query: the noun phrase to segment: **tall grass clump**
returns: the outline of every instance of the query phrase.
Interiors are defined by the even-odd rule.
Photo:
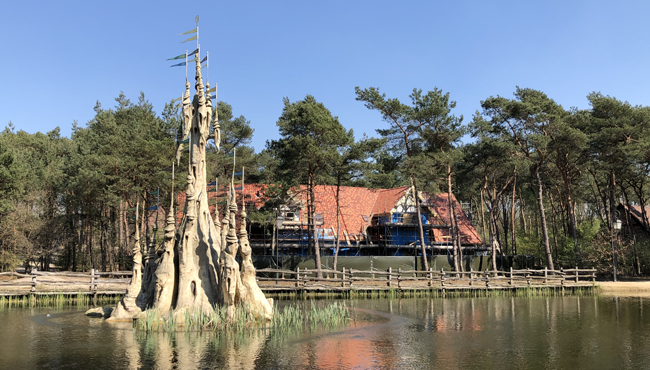
[[[318,306],[311,300],[311,308],[301,307],[296,303],[279,308],[276,303],[273,318],[269,321],[253,316],[250,309],[247,305],[237,306],[235,315],[231,318],[227,317],[225,308],[215,307],[213,312],[208,313],[198,310],[186,310],[181,315],[171,312],[163,317],[155,310],[147,310],[139,318],[134,321],[134,330],[144,332],[162,331],[166,332],[185,331],[216,331],[220,333],[237,333],[249,330],[268,329],[280,331],[290,331],[320,328],[333,328],[345,325],[350,321],[350,312],[345,304],[336,302],[325,306]]]

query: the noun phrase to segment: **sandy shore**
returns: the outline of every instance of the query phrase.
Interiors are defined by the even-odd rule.
[[[633,297],[650,297],[650,281],[620,281],[618,282],[597,282],[597,284],[600,288],[601,295],[606,296]]]

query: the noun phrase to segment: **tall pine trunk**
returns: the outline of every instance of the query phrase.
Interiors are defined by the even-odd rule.
[[[315,184],[314,176],[313,172],[309,174],[308,187],[308,238],[311,238],[313,242],[313,249],[315,257],[315,267],[317,271],[317,277],[322,279],[320,251],[316,229],[315,224],[315,196],[314,192]]]
[[[537,183],[538,201],[538,206],[541,228],[541,232],[543,237],[544,249],[546,257],[547,267],[552,270],[554,270],[553,260],[551,252],[548,231],[546,219],[543,202],[543,189],[541,177],[539,171],[539,167],[535,166],[534,170],[536,178]]]
[[[449,218],[452,244],[453,256],[454,271],[460,271],[459,264],[459,260],[458,251],[459,247],[457,244],[455,221],[454,209],[454,205],[452,197],[451,169],[449,165],[447,168],[447,184],[448,196],[449,214]]]
[[[416,206],[417,214],[417,219],[419,230],[419,236],[421,247],[421,251],[422,255],[421,257],[422,263],[422,267],[424,271],[428,271],[429,267],[428,268],[428,263],[426,255],[426,246],[424,238],[424,234],[421,217],[421,206],[419,197],[419,193],[415,182],[413,177],[411,177],[412,186],[414,198]]]
[[[333,270],[337,270],[337,263],[338,255],[340,247],[340,236],[339,238],[340,232],[340,188],[341,180],[340,175],[337,179],[336,198],[336,221],[337,225],[336,238],[336,245],[333,264]]]

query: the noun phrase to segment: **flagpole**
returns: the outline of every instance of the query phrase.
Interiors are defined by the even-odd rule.
[[[197,45],[198,53],[199,65],[200,63],[200,52],[199,35],[199,16],[197,15],[195,19],[197,27]]]
[[[206,52],[206,70],[207,80],[209,84],[209,52]],[[210,92],[208,92],[208,98],[210,98]]]
[[[236,156],[236,149],[237,148],[233,147],[233,166],[232,177],[232,181],[234,181],[235,172]]]
[[[188,69],[187,65],[188,59],[188,51],[187,49],[185,55],[185,59],[186,75],[186,81],[188,77]]]

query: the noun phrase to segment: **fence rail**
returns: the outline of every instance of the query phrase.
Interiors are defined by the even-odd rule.
[[[360,289],[427,288],[500,288],[573,286],[595,285],[596,269],[565,269],[555,270],[543,269],[535,270],[531,269],[500,271],[473,271],[457,272],[431,269],[427,271],[394,269],[390,267],[385,270],[361,270],[345,268],[340,271],[325,269],[318,269],[297,268],[293,270],[266,268],[256,270],[258,283],[262,289],[267,291],[317,288],[323,290]],[[0,282],[0,295],[29,294],[81,293],[94,295],[98,293],[107,294],[123,294],[132,276],[132,271],[102,272],[92,270],[88,273],[62,272],[48,272],[34,271],[28,274],[22,274],[14,272],[0,273],[0,276],[12,276],[18,279]]]

